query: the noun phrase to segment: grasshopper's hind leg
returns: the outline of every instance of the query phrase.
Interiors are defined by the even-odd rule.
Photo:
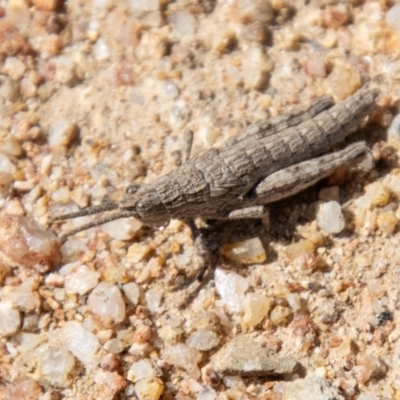
[[[254,204],[265,204],[277,201],[286,198],[299,192],[311,186],[330,175],[339,167],[348,163],[360,155],[370,151],[364,142],[357,142],[340,151],[322,156],[311,160],[302,162],[276,172],[270,175],[263,180],[252,190],[250,202]]]

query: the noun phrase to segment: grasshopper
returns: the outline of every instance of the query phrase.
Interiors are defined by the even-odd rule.
[[[172,218],[183,220],[191,228],[199,254],[204,256],[206,252],[204,241],[194,222],[194,218],[216,219],[266,218],[267,214],[267,204],[292,196],[331,174],[339,167],[369,150],[364,142],[356,142],[339,151],[326,154],[330,149],[356,130],[361,122],[370,112],[379,94],[378,90],[365,86],[356,93],[335,105],[331,96],[322,95],[306,106],[299,106],[288,113],[249,126],[227,140],[218,148],[211,148],[203,153],[190,158],[193,136],[192,132],[186,133],[181,167],[147,184],[134,184],[128,187],[122,201],[108,202],[56,217],[54,221],[72,218],[110,211],[114,213],[74,229],[64,236],[69,236],[78,232],[119,218],[134,217],[147,225],[158,226],[164,225]]]

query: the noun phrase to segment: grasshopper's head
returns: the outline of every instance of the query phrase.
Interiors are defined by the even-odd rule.
[[[134,191],[128,188],[125,198],[118,204],[121,212],[127,211],[128,212],[133,214],[131,215],[147,225],[160,226],[168,222],[171,218],[169,215],[167,210],[158,193],[152,185],[142,185],[132,193]]]

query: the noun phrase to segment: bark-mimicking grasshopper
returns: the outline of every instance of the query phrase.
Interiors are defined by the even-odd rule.
[[[109,202],[96,206],[88,207],[77,212],[58,216],[54,220],[61,220],[115,210],[112,214],[76,228],[64,236],[69,236],[78,232],[119,218],[134,217],[148,225],[159,226],[164,224],[172,218],[183,220],[190,226],[198,249],[203,256],[206,252],[202,237],[199,233],[194,222],[194,218],[215,219],[264,218],[267,211],[265,205],[290,196],[301,191],[333,173],[335,169],[369,150],[363,141],[349,145],[342,150],[323,155],[333,146],[355,131],[360,123],[370,112],[379,93],[365,86],[353,95],[341,102],[335,105],[331,96],[324,95],[317,98],[309,105],[297,107],[289,113],[249,126],[227,140],[218,148],[212,148],[201,154],[190,158],[193,135],[190,131],[186,134],[182,158],[184,165],[148,184],[129,186],[124,197],[120,202]]]

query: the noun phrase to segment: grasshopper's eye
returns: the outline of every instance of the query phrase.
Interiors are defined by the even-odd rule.
[[[126,189],[126,194],[131,195],[132,195],[137,192],[141,185],[139,183],[135,183],[131,185],[129,185]]]

